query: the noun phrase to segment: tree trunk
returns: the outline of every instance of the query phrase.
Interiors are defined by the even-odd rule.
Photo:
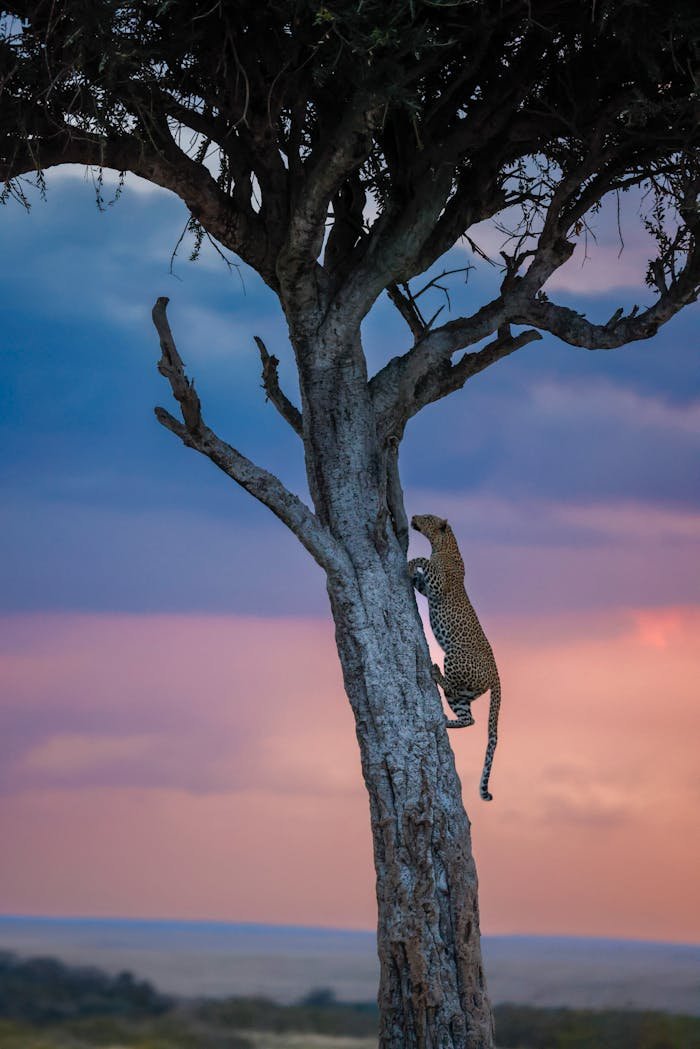
[[[328,580],[346,691],[354,710],[364,778],[369,793],[378,900],[378,947],[381,969],[379,995],[381,1049],[491,1049],[493,1042],[492,1020],[481,962],[476,872],[471,850],[469,823],[461,799],[461,789],[436,689],[430,677],[427,646],[403,563],[398,563],[396,543],[391,556],[381,565],[377,555],[350,580]]]
[[[364,778],[369,795],[377,881],[380,1027],[380,1049],[493,1049],[493,1027],[481,962],[476,872],[471,850],[470,832],[438,693],[431,677],[429,652],[406,568],[406,559],[386,511],[387,449],[380,446],[358,338],[339,346],[346,334],[338,324],[322,332],[323,343],[306,356],[302,340],[295,340],[300,371],[309,484],[318,516],[330,529],[346,554],[343,565],[328,572],[327,581],[346,690],[355,715]]]

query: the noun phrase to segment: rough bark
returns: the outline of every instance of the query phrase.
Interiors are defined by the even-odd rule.
[[[476,872],[471,850],[470,833],[438,693],[431,678],[429,653],[405,564],[405,515],[396,466],[396,446],[381,443],[359,340],[346,318],[331,311],[312,350],[302,338],[298,354],[310,485],[317,515],[343,549],[343,565],[326,573],[346,691],[355,716],[363,773],[369,796],[377,883],[381,1032],[381,1049],[488,1049],[493,1045],[492,1021],[481,964]]]
[[[377,881],[380,1031],[380,1049],[489,1049],[493,1044],[493,1026],[481,961],[476,872],[471,849],[470,828],[436,690],[430,677],[427,647],[397,540],[391,539],[383,558],[369,545],[352,578],[330,577],[328,583],[345,686],[355,716],[364,778],[368,790]]]

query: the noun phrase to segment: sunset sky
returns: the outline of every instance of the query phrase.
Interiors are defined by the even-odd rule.
[[[0,909],[2,913],[196,918],[372,928],[375,919],[368,809],[350,711],[343,693],[322,575],[289,532],[266,510],[155,423],[152,407],[169,403],[149,313],[157,295],[168,294],[174,334],[214,430],[304,494],[300,443],[264,400],[253,334],[281,359],[281,378],[294,393],[292,358],[277,302],[251,270],[227,270],[210,249],[193,265],[184,243],[170,273],[170,257],[187,217],[180,202],[133,179],[115,205],[98,212],[90,177],[75,169],[49,177],[49,196],[28,214],[12,203],[0,211],[3,320],[0,337]],[[436,512],[451,520],[467,563],[467,585],[497,654],[505,696],[489,806],[479,800],[478,783],[486,736],[486,699],[475,703],[476,726],[451,736],[473,831],[484,932],[591,935],[699,942],[700,674],[700,310],[695,306],[667,325],[653,341],[609,352],[573,349],[547,337],[475,378],[463,392],[425,410],[409,429],[401,458],[408,513]],[[632,198],[623,207],[624,252],[609,212],[599,216],[597,235],[551,282],[551,295],[599,320],[650,296],[642,281],[647,253]],[[384,299],[367,319],[364,335],[372,369],[409,345],[403,323]],[[499,276],[483,263],[452,288],[452,316],[477,309]],[[496,234],[484,228],[479,243],[497,253]],[[447,263],[462,266],[472,258],[457,246]],[[429,552],[417,536],[411,554]]]

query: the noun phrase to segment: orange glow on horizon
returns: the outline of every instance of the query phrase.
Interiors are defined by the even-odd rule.
[[[5,913],[190,918],[372,928],[375,919],[368,809],[349,706],[344,697],[329,622],[213,616],[30,615],[3,622],[14,643],[0,654],[0,702],[12,719],[30,716],[36,738],[17,742],[0,798],[2,900]],[[493,777],[494,802],[487,806],[478,799],[478,779],[485,746],[486,699],[475,703],[476,726],[451,736],[472,826],[481,887],[482,926],[485,932],[595,935],[700,942],[696,873],[700,866],[697,818],[700,787],[697,759],[700,607],[631,610],[585,617],[491,622],[489,627],[503,678],[504,703]]]

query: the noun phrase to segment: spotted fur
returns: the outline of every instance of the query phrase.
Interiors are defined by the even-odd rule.
[[[411,525],[431,542],[432,552],[431,558],[417,558],[410,561],[408,567],[414,587],[428,598],[430,622],[436,639],[445,652],[444,676],[437,664],[433,665],[433,679],[442,687],[447,702],[457,716],[456,720],[445,720],[449,728],[465,727],[475,723],[470,709],[472,701],[490,690],[490,700],[487,749],[480,784],[480,795],[485,800],[492,800],[488,785],[496,743],[501,694],[499,676],[492,650],[465,590],[464,581],[464,564],[453,532],[447,521],[431,514],[412,517]]]

